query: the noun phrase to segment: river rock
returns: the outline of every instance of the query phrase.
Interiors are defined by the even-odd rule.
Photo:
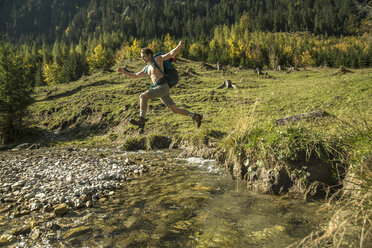
[[[35,228],[35,230],[34,228],[30,235],[30,237],[32,240],[36,240],[41,236],[41,232],[39,228]]]
[[[136,217],[132,216],[130,216],[124,223],[125,227],[129,229],[135,225],[137,225],[135,224],[139,221],[138,220]]]
[[[46,213],[52,212],[54,209],[51,203],[46,204],[43,208],[43,211]]]
[[[28,210],[22,210],[14,213],[14,217],[18,217],[26,215],[29,215],[30,213],[30,211]]]
[[[13,241],[13,239],[12,235],[10,235],[4,234],[0,236],[0,247],[5,246],[9,244]]]
[[[88,187],[84,187],[81,192],[83,194],[87,195],[92,193],[92,189]]]
[[[34,202],[32,203],[31,203],[29,207],[30,211],[36,211],[42,208],[44,206],[40,203],[38,202]]]
[[[47,222],[45,226],[47,228],[45,229],[56,231],[61,229],[61,225],[60,227],[55,221],[49,221],[51,222]]]
[[[11,197],[6,197],[1,200],[5,203],[12,203],[16,202],[16,199]]]
[[[88,201],[84,204],[87,205],[85,206],[89,208],[93,206],[93,205],[92,201]]]
[[[22,189],[25,184],[25,182],[23,181],[18,181],[18,182],[12,185],[11,188],[13,191]]]
[[[15,235],[15,236],[27,234],[31,232],[31,227],[28,225],[26,225],[24,226],[12,229],[10,232],[10,234]]]
[[[6,207],[0,209],[0,213],[4,213],[10,210],[15,206],[12,205],[9,205],[5,206]]]
[[[78,198],[75,198],[73,201],[73,206],[76,210],[77,209],[84,207],[84,204],[82,200]]]
[[[30,200],[30,199],[35,197],[35,193],[31,192],[32,193],[27,193],[24,195],[24,199],[29,200]]]
[[[86,202],[92,199],[91,198],[89,195],[85,194],[84,194],[82,195],[81,195],[80,199],[84,202]]]
[[[78,227],[68,230],[63,237],[65,239],[69,239],[78,236],[88,233],[92,231],[92,228],[84,226],[79,226],[81,227]]]
[[[69,210],[69,208],[67,204],[65,203],[61,203],[63,204],[60,204],[56,206],[55,205],[54,212],[56,216],[62,216],[66,214]]]

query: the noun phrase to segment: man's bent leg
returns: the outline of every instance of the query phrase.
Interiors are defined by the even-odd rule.
[[[140,95],[140,117],[145,118],[146,113],[147,109],[147,107],[148,99],[150,98],[146,92]]]
[[[148,100],[150,97],[145,93],[140,94],[140,117],[138,120],[130,118],[129,121],[132,124],[137,126],[142,129],[145,127],[145,121],[146,123],[145,117],[147,108],[147,104]]]
[[[139,127],[143,129],[145,125],[145,118],[147,107],[148,100],[157,97],[161,97],[165,95],[169,94],[169,88],[167,84],[163,84],[150,89],[140,95],[140,117],[138,120],[132,119],[129,120],[130,123]]]
[[[167,107],[174,113],[183,115],[191,117],[196,123],[197,128],[199,128],[201,126],[201,122],[203,117],[201,114],[194,113],[182,108],[179,108],[174,104]]]
[[[174,104],[168,107],[173,113],[184,115],[187,116],[190,116],[191,112],[188,111],[188,110],[181,108],[178,107]]]

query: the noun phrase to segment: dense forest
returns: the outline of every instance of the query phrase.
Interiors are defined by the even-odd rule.
[[[66,0],[62,1],[52,0],[1,0],[0,5],[0,32],[7,34],[8,40],[24,42],[32,41],[52,43],[57,39],[68,43],[73,42],[78,42],[81,37],[84,41],[93,35],[97,37],[105,33],[120,32],[124,33],[126,37],[131,37],[151,39],[156,38],[163,38],[166,32],[177,38],[212,38],[214,27],[218,25],[231,25],[237,22],[245,12],[247,19],[246,27],[249,31],[288,32],[309,32],[314,34],[341,35],[352,35],[360,33],[360,27],[366,15],[355,6],[359,2],[365,4],[364,0],[228,0],[98,0]]]

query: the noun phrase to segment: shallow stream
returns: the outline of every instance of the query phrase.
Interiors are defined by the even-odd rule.
[[[51,225],[51,230],[46,237],[33,240],[31,236],[32,232],[19,238],[11,246],[24,247],[229,247],[285,247],[300,240],[325,222],[326,216],[317,211],[321,203],[303,201],[255,193],[245,189],[244,183],[240,183],[232,180],[223,169],[217,168],[214,161],[197,158],[179,158],[180,151],[158,151],[141,154],[152,161],[152,167],[157,167],[133,180],[125,182],[123,186],[113,194],[98,201],[93,207],[80,210],[56,219],[56,226]],[[3,223],[2,230],[15,223]]]

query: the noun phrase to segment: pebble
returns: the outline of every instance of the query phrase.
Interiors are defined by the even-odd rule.
[[[69,208],[67,204],[65,203],[61,203],[63,204],[60,204],[56,206],[55,205],[54,212],[56,215],[57,216],[62,216],[68,212],[69,210]]]

